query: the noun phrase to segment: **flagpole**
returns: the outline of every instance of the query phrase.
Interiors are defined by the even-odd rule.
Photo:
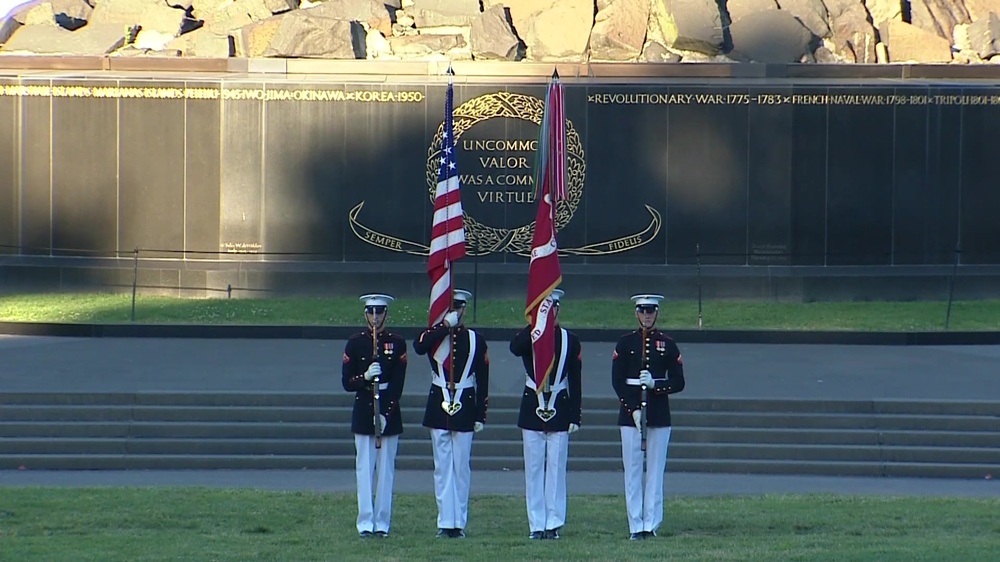
[[[454,326],[449,326],[449,333],[450,347],[446,362],[447,378],[449,389],[453,396],[455,391],[454,368],[454,355],[456,330]],[[449,295],[448,296],[448,312],[454,311],[454,278],[453,265],[450,259],[450,244],[445,249],[445,261],[447,269]],[[454,73],[451,60],[446,71],[448,82],[446,109],[448,123],[452,122],[453,114],[453,83]],[[449,215],[447,219],[450,223],[451,215],[451,191],[446,196],[446,202]],[[448,137],[449,148],[453,147],[454,143],[452,136],[453,131],[448,131]]]
[[[460,185],[454,141],[453,109],[454,97],[454,70],[450,63],[447,70],[448,80],[445,104],[445,118],[442,126],[441,139],[440,164],[434,198],[434,211],[431,232],[431,240],[428,258],[428,272],[431,283],[431,294],[428,326],[437,326],[453,309],[453,262],[467,256]],[[448,370],[447,374],[439,373],[453,384],[452,359],[455,335],[454,327],[449,327],[450,336],[435,347],[433,355],[439,370]]]
[[[550,375],[555,366],[556,324],[555,308],[551,296],[552,292],[562,281],[555,224],[555,204],[565,190],[558,185],[564,179],[565,123],[562,106],[562,91],[558,78],[559,73],[555,72],[546,92],[536,152],[534,180],[538,208],[534,225],[528,275],[528,288],[525,312],[526,320],[531,328],[533,372],[536,392],[541,393],[550,390]]]

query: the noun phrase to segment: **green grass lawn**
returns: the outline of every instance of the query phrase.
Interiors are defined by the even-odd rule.
[[[785,303],[724,301],[706,301],[702,306],[703,329],[849,330],[872,331],[941,331],[945,326],[947,303],[939,301],[915,302],[841,302]],[[139,323],[310,325],[357,326],[363,322],[361,304],[354,298],[189,299],[147,296],[138,296],[134,320]],[[129,294],[14,294],[0,295],[0,321],[90,323],[127,323],[131,321],[132,300]],[[577,301],[567,298],[563,304],[560,321],[570,329],[591,328],[631,329],[635,324],[630,301],[593,300]],[[954,302],[949,329],[971,331],[1000,330],[1000,300]],[[519,300],[483,300],[467,311],[470,325],[482,327],[513,327],[522,325],[524,302]],[[698,328],[698,307],[696,301],[665,302],[661,309],[660,327],[679,329]],[[398,299],[391,308],[390,324],[399,327],[419,327],[426,323],[427,299]]]
[[[388,539],[360,539],[355,532],[356,501],[352,494],[180,488],[3,488],[0,503],[0,561],[229,561],[454,560],[458,561],[541,560],[802,561],[965,561],[994,560],[1000,543],[1000,499],[946,499],[836,496],[828,495],[667,499],[661,537],[641,542],[628,542],[623,498],[614,496],[570,496],[567,524],[559,541],[529,541],[523,496],[472,496],[467,540],[434,539],[436,507],[432,495],[395,495],[392,534]]]

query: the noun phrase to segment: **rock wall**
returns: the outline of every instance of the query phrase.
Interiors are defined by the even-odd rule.
[[[356,59],[405,60],[480,60],[598,62],[900,63],[905,62],[966,64],[1000,61],[1000,0],[324,0],[49,0],[31,4],[0,26],[0,55],[7,54]]]

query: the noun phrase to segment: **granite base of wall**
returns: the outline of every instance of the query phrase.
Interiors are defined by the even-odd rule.
[[[715,300],[729,299],[795,302],[873,300],[946,300],[951,292],[956,300],[1000,298],[1000,266],[869,266],[865,267],[779,266],[630,266],[564,265],[562,286],[576,298],[625,298],[638,292],[657,292],[676,300]],[[182,260],[140,260],[138,266],[128,259],[91,259],[8,257],[0,260],[0,293],[56,291],[130,292],[134,283],[141,294],[190,297],[243,298],[302,295],[319,296],[354,296],[377,289],[401,297],[426,297],[429,282],[422,263],[399,263],[255,262]],[[523,298],[527,280],[527,265],[479,264],[465,262],[455,266],[455,285],[475,291],[478,297],[492,299]]]

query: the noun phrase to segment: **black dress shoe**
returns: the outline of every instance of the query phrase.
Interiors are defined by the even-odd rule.
[[[645,537],[643,532],[638,532],[636,533],[631,533],[629,537],[629,540],[634,541],[640,540],[644,540]]]
[[[559,529],[549,529],[551,530],[546,530],[544,538],[547,539],[556,540],[560,539]]]
[[[534,540],[541,540],[547,538],[546,534],[542,531],[534,531],[529,534],[529,539]]]
[[[374,534],[370,531],[361,531],[358,535],[362,538],[371,538]]]
[[[656,532],[651,530],[652,531],[645,531],[644,534],[644,538],[656,538],[657,536]]]
[[[390,534],[386,531],[376,531],[374,534],[375,537],[380,538],[387,538]]]
[[[451,536],[451,538],[462,538],[462,539],[466,538],[466,535],[463,529],[452,529]]]
[[[434,537],[439,538],[449,538],[452,536],[451,532],[453,531],[450,529],[446,529],[440,528]]]

